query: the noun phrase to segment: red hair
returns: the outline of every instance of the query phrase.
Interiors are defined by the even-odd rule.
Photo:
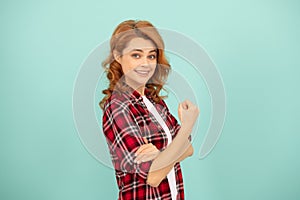
[[[99,106],[104,110],[104,105],[107,99],[109,99],[112,94],[114,90],[122,90],[122,86],[119,85],[119,81],[123,75],[122,67],[114,58],[113,52],[115,51],[121,54],[126,47],[129,42],[134,38],[138,37],[150,40],[155,44],[157,52],[157,66],[153,75],[146,84],[146,88],[150,91],[150,95],[157,104],[159,102],[167,96],[160,96],[159,93],[163,87],[168,76],[171,67],[165,56],[164,49],[164,43],[160,35],[154,26],[150,22],[142,20],[126,20],[118,25],[114,31],[111,38],[110,43],[110,53],[106,60],[102,64],[105,69],[109,83],[109,87],[101,92],[106,96],[99,102]]]

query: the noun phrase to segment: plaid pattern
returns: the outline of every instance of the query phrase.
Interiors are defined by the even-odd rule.
[[[103,131],[106,137],[112,160],[114,166],[117,183],[119,190],[119,200],[171,200],[171,194],[167,178],[162,181],[158,187],[152,187],[146,183],[147,175],[153,161],[144,162],[139,164],[134,163],[135,153],[141,145],[145,144],[143,137],[146,137],[149,143],[155,145],[158,150],[164,150],[167,146],[167,136],[163,129],[144,103],[141,95],[135,90],[132,89],[125,92],[119,93],[113,93],[111,97],[105,103],[103,115]],[[146,97],[152,102],[162,117],[168,127],[173,138],[175,137],[180,127],[175,117],[170,113],[166,103],[162,100],[157,105],[149,95],[149,91],[146,87],[145,92]],[[178,193],[177,200],[184,200],[184,194],[183,179],[180,164],[176,163],[174,167],[175,171]]]

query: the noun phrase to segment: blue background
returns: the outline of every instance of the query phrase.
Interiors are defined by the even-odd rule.
[[[73,119],[72,104],[73,84],[82,63],[89,53],[99,44],[109,38],[116,25],[127,19],[147,19],[157,27],[175,30],[188,35],[204,47],[216,65],[223,79],[227,97],[227,113],[222,135],[212,153],[202,161],[195,156],[183,162],[184,178],[187,199],[222,200],[265,200],[300,199],[300,170],[299,152],[300,148],[299,123],[300,99],[299,90],[300,60],[299,62],[300,4],[296,1],[184,1],[178,2],[168,1],[24,1],[5,1],[0,2],[0,11],[1,33],[0,42],[1,61],[0,85],[1,91],[0,164],[0,199],[11,200],[19,199],[42,200],[73,199],[117,199],[117,188],[113,170],[101,164],[89,154],[80,141]]]

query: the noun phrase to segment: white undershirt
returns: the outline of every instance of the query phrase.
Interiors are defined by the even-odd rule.
[[[145,105],[146,105],[148,110],[154,115],[156,119],[160,124],[164,130],[167,135],[167,139],[168,141],[167,145],[169,145],[172,141],[172,137],[170,133],[169,129],[164,121],[154,106],[149,100],[146,96],[142,95]],[[174,168],[174,166],[170,172],[169,172],[167,176],[169,184],[170,190],[171,190],[172,200],[176,200],[177,192],[176,185],[176,181]]]

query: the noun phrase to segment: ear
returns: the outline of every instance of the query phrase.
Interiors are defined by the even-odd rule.
[[[113,50],[113,56],[115,60],[119,63],[120,63],[120,57],[121,57],[119,53],[115,50]]]

